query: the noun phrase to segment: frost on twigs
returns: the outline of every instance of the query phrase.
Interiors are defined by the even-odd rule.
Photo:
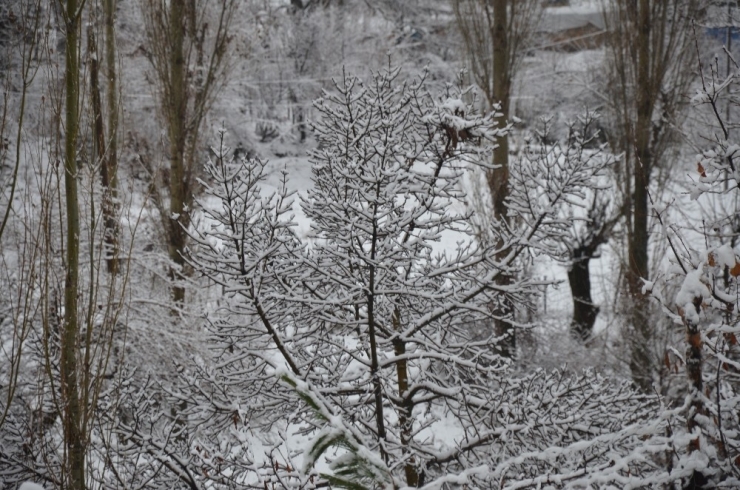
[[[598,181],[600,160],[569,159],[566,154],[523,162],[517,178],[528,188],[512,195],[510,204],[516,225],[492,228],[493,240],[477,240],[462,178],[471,167],[487,165],[498,130],[492,115],[476,115],[463,91],[451,86],[442,96],[427,93],[424,78],[404,81],[395,69],[364,81],[345,75],[315,103],[317,148],[310,153],[314,187],[297,199],[311,226],[307,244],[294,233],[293,206],[285,177],[275,193],[263,190],[264,162],[229,158],[230,151],[220,148],[206,167],[203,225],[192,235],[193,247],[188,259],[193,269],[221,287],[218,312],[207,319],[215,358],[180,371],[181,387],[166,391],[167,403],[179,410],[167,412],[143,394],[130,405],[151,407],[126,426],[127,440],[148,448],[148,455],[193,488],[252,486],[262,488],[446,488],[457,485],[481,488],[640,486],[643,482],[661,484],[685,477],[685,470],[664,471],[661,463],[671,452],[676,439],[667,435],[681,415],[664,409],[656,396],[635,393],[628,385],[609,382],[590,372],[579,375],[541,371],[525,376],[516,375],[498,354],[499,340],[489,328],[484,335],[474,334],[472,325],[490,325],[500,302],[521,304],[537,292],[537,284],[526,279],[498,282],[501,273],[517,279],[524,257],[531,252],[551,252],[561,245],[568,215],[562,210],[582,199],[584,186]]]
[[[630,423],[641,423],[648,411],[617,419],[598,411],[625,401],[625,416],[637,396],[627,388],[596,381],[592,375],[579,378],[542,373],[528,379],[515,379],[496,352],[497,337],[473,337],[470,324],[492,321],[491,307],[507,295],[518,304],[535,290],[526,280],[501,286],[495,278],[520,268],[519,257],[537,241],[555,240],[559,206],[573,196],[598,170],[553,159],[552,183],[539,194],[550,201],[527,209],[520,206],[521,226],[496,230],[500,237],[485,244],[475,239],[461,179],[464,171],[490,157],[490,139],[496,135],[492,118],[477,116],[453,87],[439,100],[424,91],[424,80],[402,82],[398,72],[379,73],[368,83],[346,76],[316,104],[319,147],[311,155],[315,186],[302,201],[303,210],[311,220],[314,244],[302,258],[305,270],[294,301],[308,313],[301,324],[314,344],[303,352],[295,351],[304,367],[289,375],[305,382],[315,397],[300,389],[315,431],[303,454],[313,466],[320,455],[337,468],[349,464],[359,471],[344,472],[342,478],[365,486],[368,474],[347,446],[358,440],[396,479],[411,487],[435,488],[465,479],[487,486],[499,478],[511,482],[523,476],[556,471],[540,460],[554,441],[579,441],[620,430]],[[557,471],[575,471],[585,458],[607,464],[600,457],[584,456],[578,447],[562,451]],[[625,454],[639,441],[630,434],[589,445],[597,455],[616,441]],[[639,470],[638,465],[629,463],[613,474]],[[439,247],[452,230],[457,242]],[[646,397],[642,406],[654,408],[654,400]]]
[[[353,489],[369,489],[377,485],[384,487],[396,488],[398,483],[381,457],[370,449],[363,439],[362,433],[350,426],[345,425],[341,417],[336,416],[320,394],[314,391],[308,383],[296,378],[294,374],[288,371],[279,371],[278,374],[283,382],[295,390],[298,395],[311,410],[314,416],[326,425],[315,434],[304,454],[303,472],[307,473],[311,471],[319,458],[331,449],[338,449],[344,452],[334,459],[330,465],[332,474],[320,473],[333,487]]]
[[[740,267],[736,245],[738,232],[736,207],[739,177],[737,170],[738,146],[729,130],[733,123],[723,119],[725,98],[728,81],[709,80],[701,73],[702,86],[693,100],[697,111],[707,111],[716,122],[702,129],[705,140],[712,143],[697,156],[695,166],[689,173],[689,196],[702,210],[700,216],[687,215],[684,222],[673,224],[668,221],[670,214],[664,209],[653,206],[654,217],[664,230],[663,238],[671,254],[665,276],[653,280],[651,292],[666,314],[683,326],[685,352],[670,346],[666,351],[664,364],[666,368],[682,374],[682,396],[685,404],[680,414],[681,426],[674,427],[675,467],[680,467],[688,486],[720,487],[731,488],[739,485],[740,439],[738,411],[738,395],[740,359],[737,339],[739,323],[738,308]]]
[[[509,215],[513,221],[532,231],[532,237],[529,243],[531,252],[546,254],[562,261],[572,260],[577,248],[595,247],[604,242],[617,221],[619,207],[612,170],[616,160],[603,146],[597,143],[598,133],[592,130],[598,120],[599,114],[587,111],[578,119],[568,123],[563,141],[554,140],[550,120],[543,118],[527,140],[524,148],[511,167],[511,191],[508,203]]]

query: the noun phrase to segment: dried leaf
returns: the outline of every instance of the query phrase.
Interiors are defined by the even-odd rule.
[[[730,272],[733,277],[737,277],[740,276],[740,263],[736,262],[732,269],[731,268]]]

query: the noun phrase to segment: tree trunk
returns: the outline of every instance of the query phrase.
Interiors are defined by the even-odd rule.
[[[509,70],[507,24],[508,16],[507,9],[509,0],[493,0],[494,27],[493,32],[493,103],[499,103],[502,116],[502,123],[507,124],[509,116],[511,83]],[[493,202],[494,218],[507,221],[507,213],[506,200],[509,194],[508,184],[509,180],[509,152],[508,137],[504,136],[496,140],[497,146],[493,155],[493,163],[497,168],[489,172],[488,180]]]
[[[693,322],[690,316],[679,310],[686,328],[687,347],[685,355],[687,376],[690,388],[691,408],[687,422],[688,433],[692,433],[697,430],[702,431],[698,420],[707,416],[707,412],[703,402],[702,355],[703,346],[698,325]],[[705,475],[701,471],[695,470],[685,488],[693,490],[703,488],[708,481]],[[688,449],[690,453],[700,450],[700,440],[698,436],[689,441]],[[696,313],[700,313],[701,297],[696,297],[694,303]]]
[[[185,124],[187,101],[184,47],[185,35],[185,5],[181,2],[172,1],[169,7],[170,53],[169,68],[169,99],[166,101],[170,144],[170,203],[168,254],[173,265],[170,272],[173,282],[182,279],[186,265],[183,254],[187,236],[185,231],[189,225],[186,208],[189,197],[189,178],[186,171],[185,155],[187,142]],[[185,288],[176,282],[172,291],[174,301],[179,304],[183,303],[185,296]]]
[[[573,252],[573,262],[568,273],[568,278],[573,300],[573,312],[572,328],[573,334],[579,339],[585,341],[591,336],[593,327],[599,311],[599,307],[594,304],[591,295],[591,286],[589,266],[591,260],[594,252],[590,247],[580,247]]]
[[[394,355],[400,359],[396,361],[397,384],[399,397],[402,401],[399,410],[399,421],[400,437],[403,455],[405,460],[404,469],[407,485],[413,488],[419,486],[419,475],[415,465],[415,459],[410,453],[409,446],[412,440],[413,420],[413,400],[408,392],[409,386],[409,382],[407,361],[403,357],[406,352],[406,343],[402,340],[397,338],[393,340],[394,350]],[[393,325],[396,332],[401,332],[400,317],[400,311],[396,308],[393,315]]]
[[[69,490],[85,490],[85,459],[86,445],[85,436],[82,431],[82,404],[80,398],[78,382],[78,337],[79,333],[78,312],[80,221],[79,213],[78,190],[77,144],[79,125],[79,68],[78,49],[80,18],[77,0],[67,0],[65,16],[66,26],[65,75],[65,179],[66,231],[67,241],[65,271],[64,306],[64,319],[60,358],[61,394],[63,413],[64,441],[65,442],[68,484]]]
[[[104,254],[109,274],[115,272],[115,265],[111,263],[112,258],[110,249],[108,245],[109,223],[114,217],[110,216],[110,200],[108,193],[109,176],[106,152],[106,136],[104,128],[101,102],[99,78],[99,61],[94,30],[92,23],[87,29],[87,38],[89,55],[90,77],[90,97],[93,114],[93,153],[96,164],[100,164],[103,195]]]
[[[511,81],[509,53],[509,39],[507,34],[508,16],[507,11],[509,0],[492,0],[494,21],[493,32],[493,78],[492,103],[499,103],[502,116],[502,124],[507,124],[509,116]],[[497,141],[497,146],[493,154],[493,163],[497,168],[488,172],[487,178],[493,206],[494,218],[503,223],[508,223],[506,200],[509,195],[509,151],[508,136],[502,136]],[[505,336],[500,346],[502,355],[510,359],[516,355],[516,345],[515,334],[512,324],[508,319],[513,313],[513,305],[507,301],[502,301],[493,313],[498,318],[494,320],[496,335]],[[511,283],[511,278],[502,274],[497,282],[500,286]]]
[[[117,217],[118,209],[117,151],[118,135],[118,96],[115,49],[115,33],[114,29],[116,0],[104,0],[103,5],[104,10],[107,89],[108,131],[106,157],[103,161],[101,169],[101,177],[104,194],[103,203],[104,224],[105,228],[104,241],[106,249],[106,259],[108,272],[115,275],[119,270],[119,225]]]
[[[382,384],[380,377],[380,371],[374,312],[375,300],[375,279],[376,269],[374,265],[369,265],[369,273],[368,292],[366,293],[369,341],[371,366],[370,366],[375,406],[376,429],[380,445],[380,450],[383,460],[388,464],[388,456],[385,449],[386,435],[383,402]],[[373,231],[371,243],[371,262],[374,263],[378,238],[377,225],[377,221],[373,221]],[[373,209],[373,213],[377,216],[377,209]]]
[[[637,37],[638,56],[636,124],[634,136],[636,161],[633,166],[632,228],[629,236],[628,253],[628,270],[627,279],[631,303],[633,336],[631,340],[631,355],[630,366],[634,382],[645,391],[650,391],[652,384],[652,357],[650,353],[650,342],[652,335],[649,318],[649,302],[642,293],[643,279],[648,279],[648,197],[652,158],[650,146],[650,140],[653,111],[660,81],[651,76],[650,63],[651,16],[649,0],[640,0]]]

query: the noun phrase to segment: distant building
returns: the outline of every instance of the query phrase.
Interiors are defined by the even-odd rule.
[[[565,6],[563,7],[549,7],[544,10],[541,22],[536,32],[539,49],[572,52],[590,49],[596,49],[602,47],[606,39],[606,25],[603,13],[599,7],[575,7]]]
[[[733,50],[736,51],[740,46],[740,8],[735,0],[731,2],[723,2],[707,7],[704,17],[701,21],[706,36],[710,39],[714,40],[723,45],[727,44],[729,35]]]

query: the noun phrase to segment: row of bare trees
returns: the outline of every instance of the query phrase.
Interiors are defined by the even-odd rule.
[[[126,227],[118,174],[122,132],[116,18],[119,7],[116,0],[65,0],[59,3],[19,0],[3,2],[2,64],[4,68],[1,143],[3,185],[0,238],[3,261],[3,289],[10,294],[3,300],[2,335],[9,367],[3,371],[3,398],[0,408],[0,431],[5,449],[0,457],[0,479],[8,484],[23,479],[43,480],[60,488],[85,489],[90,483],[90,444],[99,428],[97,403],[105,386],[119,368],[114,338],[124,339],[131,242],[136,225]],[[184,300],[182,255],[200,158],[199,136],[215,93],[223,82],[227,62],[228,30],[238,2],[225,0],[219,3],[142,1],[141,5],[154,54],[150,60],[156,76],[162,119],[168,129],[171,186],[154,199],[161,213],[172,265],[173,295],[176,305]]]
[[[600,246],[608,241],[615,229],[624,230],[627,251],[624,258],[625,292],[631,313],[626,333],[631,352],[629,365],[635,382],[645,390],[650,391],[661,355],[654,350],[655,331],[650,318],[650,303],[642,291],[644,282],[650,278],[650,234],[649,213],[651,192],[660,192],[660,183],[670,171],[669,159],[681,128],[680,120],[686,109],[686,94],[695,74],[690,61],[695,37],[691,26],[702,14],[702,2],[678,0],[639,0],[635,5],[622,2],[605,2],[603,16],[606,26],[607,82],[602,89],[611,150],[620,157],[616,170],[622,203],[617,210],[608,211],[595,200],[588,213],[590,231],[582,235],[571,251],[569,281],[573,299],[575,335],[587,341],[599,310],[591,298],[589,264]],[[486,96],[488,104],[501,112],[504,121],[509,121],[513,82],[524,55],[532,48],[534,33],[544,12],[540,1],[486,0],[454,0],[453,7],[467,53],[471,74]],[[508,221],[505,204],[509,194],[510,156],[508,137],[500,139],[492,161],[496,168],[488,172],[488,183],[492,201],[492,214],[497,219]],[[501,334],[510,329],[499,327]]]

